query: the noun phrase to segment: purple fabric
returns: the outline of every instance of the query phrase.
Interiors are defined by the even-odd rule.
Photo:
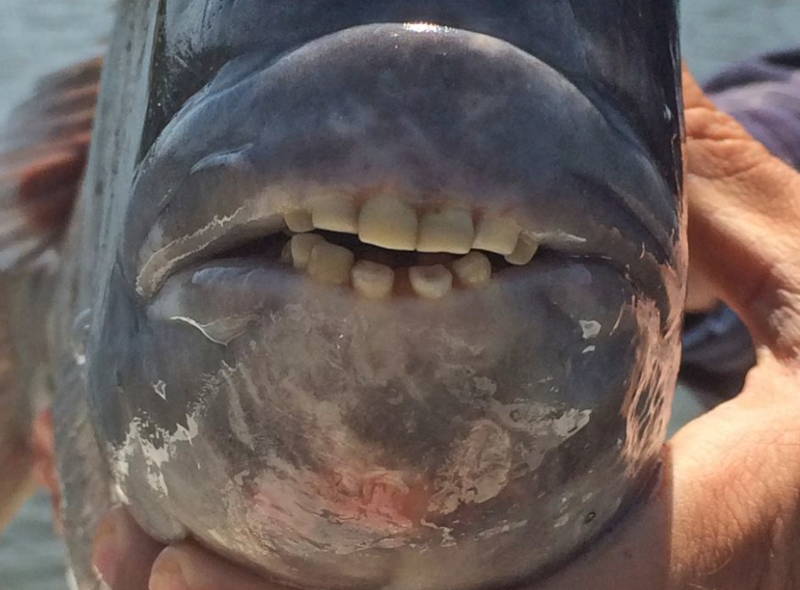
[[[705,84],[706,91],[719,108],[736,117],[754,137],[766,145],[771,152],[796,168],[800,169],[800,48],[772,54],[738,63],[720,73]]]

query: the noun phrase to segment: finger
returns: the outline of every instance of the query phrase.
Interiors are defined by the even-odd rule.
[[[158,558],[153,567],[149,590],[227,590],[235,588],[237,590],[278,590],[279,587],[244,569],[215,555],[192,542],[185,542],[166,549]]]
[[[686,192],[688,197],[690,254],[693,266],[742,317],[760,342],[768,345],[779,358],[796,358],[800,340],[800,228],[800,174],[771,154],[730,116],[716,109],[685,71],[687,148]]]
[[[100,577],[111,590],[147,590],[152,564],[163,549],[163,545],[156,543],[142,531],[124,508],[116,508],[103,518],[96,533],[93,551],[93,565]]]

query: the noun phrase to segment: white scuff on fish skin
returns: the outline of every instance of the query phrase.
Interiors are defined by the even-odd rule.
[[[572,437],[585,427],[589,423],[592,414],[592,410],[585,409],[585,410],[571,409],[559,419],[553,421],[553,430],[556,435],[565,440]]]
[[[532,436],[539,440],[552,436],[558,439],[559,444],[574,435],[589,423],[593,411],[587,410],[570,409],[566,411],[546,404],[519,402],[521,403],[504,404],[494,401],[492,408],[494,414],[503,426],[512,431],[522,432]],[[546,418],[553,414],[561,416],[555,418]],[[516,414],[517,419],[511,417]]]
[[[249,315],[242,318],[222,318],[206,324],[203,324],[185,316],[175,316],[168,318],[172,321],[185,323],[197,329],[209,340],[217,344],[226,346],[232,341],[244,333],[248,325],[258,317],[254,315]]]
[[[108,447],[110,457],[112,457],[111,464],[112,475],[115,482],[119,482],[128,478],[130,474],[130,469],[129,458],[135,453],[136,438],[137,432],[135,423],[136,418],[129,423],[128,432],[123,443],[118,448],[109,443]]]
[[[507,523],[478,533],[477,537],[483,539],[487,539],[509,532],[522,528],[528,525],[528,519],[511,523]]]
[[[161,225],[156,225],[151,231],[139,254],[140,270],[136,278],[136,289],[139,294],[144,296],[152,294],[156,286],[173,267],[184,259],[203,249],[227,229],[231,224],[236,223],[245,209],[244,205],[228,216],[214,216],[212,220],[204,226],[192,233],[156,247],[152,243],[162,242],[164,234]],[[195,246],[173,258],[168,258],[170,250],[181,249],[187,243],[198,242]],[[154,272],[150,272],[150,267],[155,265],[158,270]],[[145,255],[149,249],[151,254]]]
[[[600,332],[603,326],[598,322],[594,320],[579,320],[580,325],[583,333],[583,339],[586,340],[595,338]]]
[[[187,426],[176,424],[175,432],[153,425],[138,415],[130,421],[125,440],[119,447],[109,443],[108,451],[111,458],[111,470],[117,494],[121,500],[126,500],[125,484],[130,475],[130,466],[138,451],[147,470],[146,479],[149,486],[156,492],[166,497],[170,493],[163,473],[163,468],[175,454],[176,446],[179,442],[185,442],[191,445],[194,439],[199,433],[199,425],[196,412],[186,415]],[[142,431],[146,428],[151,431],[155,430],[158,436],[143,436]]]
[[[160,294],[155,303],[148,308],[148,316],[155,320],[164,320],[172,322],[184,323],[198,330],[210,341],[225,346],[244,333],[249,325],[259,319],[258,313],[251,313],[239,317],[235,316],[219,317],[205,323],[197,319],[181,314],[182,306],[181,298],[183,294],[182,288],[171,288],[167,286]]]
[[[444,515],[451,514],[463,505],[484,503],[499,495],[505,488],[510,478],[513,450],[508,432],[497,424],[489,420],[482,419],[475,422],[466,438],[453,446],[446,464],[437,474],[434,484],[435,491],[428,503],[428,512]]]
[[[536,442],[527,448],[526,461],[529,471],[533,471],[538,468],[548,451],[561,445],[568,439],[574,436],[588,424],[591,418],[592,410],[571,409],[565,412],[559,408],[543,404],[527,403],[503,404],[495,401],[492,405],[493,413],[498,421],[511,432],[521,432],[533,438]],[[558,418],[548,418],[548,416],[560,414]]]
[[[161,399],[165,401],[167,400],[166,389],[166,384],[162,379],[153,384],[153,388],[155,392]]]
[[[582,350],[582,354],[587,354],[596,351],[596,346],[594,345],[589,345]]]
[[[440,531],[442,535],[440,543],[440,547],[452,547],[456,546],[456,540],[452,533],[453,533],[453,529],[449,527],[441,526],[435,524],[423,518],[420,523],[421,526],[435,530]]]

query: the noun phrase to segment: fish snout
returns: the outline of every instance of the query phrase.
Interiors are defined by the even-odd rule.
[[[350,284],[364,297],[378,299],[405,291],[424,298],[441,298],[455,287],[482,285],[503,267],[527,265],[537,252],[554,251],[567,256],[588,256],[613,261],[667,308],[672,304],[661,290],[663,266],[675,262],[674,241],[678,224],[672,191],[631,131],[610,122],[613,109],[534,56],[496,38],[474,32],[424,24],[359,26],[310,42],[275,61],[259,62],[259,52],[233,60],[178,114],[151,149],[135,189],[125,259],[139,295],[152,299],[172,274],[210,260],[259,251],[284,261],[325,284]],[[165,195],[155,208],[150,195]],[[273,239],[283,229],[291,239]],[[443,256],[408,256],[408,252]]]

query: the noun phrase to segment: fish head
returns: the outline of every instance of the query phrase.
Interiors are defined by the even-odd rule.
[[[167,542],[190,534],[211,548],[284,582],[300,587],[461,589],[503,585],[544,575],[593,540],[634,503],[657,466],[677,370],[685,264],[681,196],[681,116],[674,2],[634,2],[324,1],[284,2],[187,0],[144,7],[122,24],[113,50],[142,35],[144,73],[133,81],[108,74],[87,185],[104,171],[114,179],[102,232],[97,291],[84,353],[94,426],[108,456],[115,492],[152,535]],[[121,149],[120,128],[136,130],[130,165],[114,168],[111,155]],[[148,101],[125,110],[126,93]]]

